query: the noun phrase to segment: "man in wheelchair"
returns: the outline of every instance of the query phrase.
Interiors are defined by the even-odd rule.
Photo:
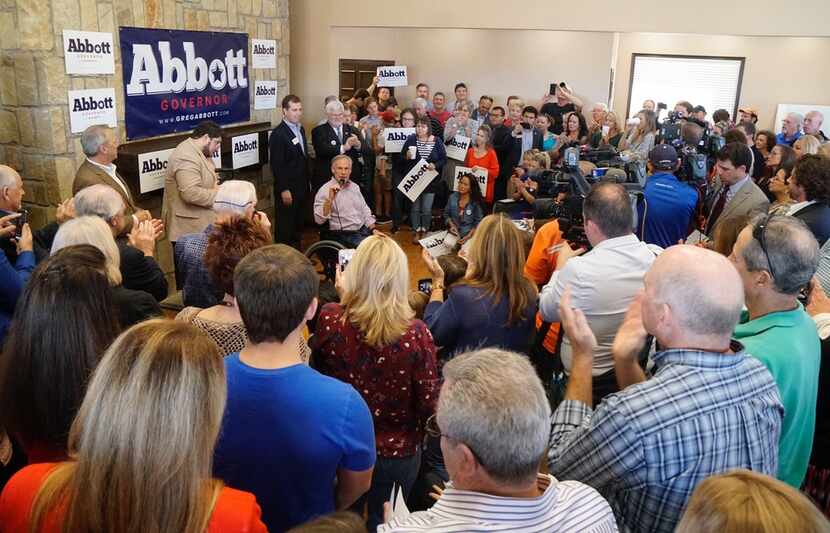
[[[320,225],[328,224],[328,229],[321,232],[321,238],[338,241],[348,248],[356,248],[366,237],[370,236],[375,228],[376,221],[362,195],[359,186],[350,180],[352,161],[349,156],[342,154],[334,157],[331,164],[332,178],[320,187],[315,197],[313,210],[315,222]]]

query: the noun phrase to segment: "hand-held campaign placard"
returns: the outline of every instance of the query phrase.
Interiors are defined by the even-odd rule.
[[[66,74],[114,74],[114,58],[113,35],[109,33],[63,30],[63,39]]]
[[[487,192],[487,182],[488,174],[487,170],[480,169],[476,170],[467,167],[460,166],[456,167],[453,185],[453,191],[458,191],[458,183],[459,179],[462,174],[473,174],[478,182],[481,191],[482,197],[485,197]]]
[[[276,68],[277,45],[275,40],[252,39],[252,69],[272,69]]]
[[[465,161],[468,150],[471,144],[471,138],[460,135],[456,135],[456,136],[448,140],[445,144],[447,157],[460,161]]]
[[[232,163],[233,169],[237,169],[257,164],[259,161],[259,133],[253,133],[234,137],[231,139],[232,147]]]
[[[415,128],[384,128],[384,135],[385,153],[400,153],[407,138],[411,135],[415,134]]]
[[[70,125],[72,133],[82,133],[88,126],[99,124],[106,124],[111,127],[116,127],[117,123],[115,104],[115,88],[106,88],[104,89],[91,89],[72,91],[68,91],[68,99],[70,115]]]
[[[174,150],[173,148],[140,154],[138,155],[138,169],[140,189],[141,194],[147,193],[164,187],[164,181],[168,164],[168,159]]]
[[[277,95],[277,81],[255,81],[254,106],[254,110],[267,109],[276,109]]]
[[[408,85],[407,76],[407,67],[402,65],[394,66],[377,67],[378,87],[393,87],[406,86]]]
[[[428,235],[424,238],[419,240],[420,245],[427,250],[433,258],[435,258],[452,253],[458,241],[458,237],[449,231],[442,231]]]
[[[428,168],[428,162],[422,158],[413,168],[410,172],[405,175],[398,186],[398,189],[408,198],[412,201],[416,200],[424,190],[438,174],[437,172]]]
[[[191,130],[203,120],[212,120],[220,124],[250,121],[250,96],[247,60],[248,34],[120,27],[119,31],[125,94],[125,117],[127,137],[131,139]]]

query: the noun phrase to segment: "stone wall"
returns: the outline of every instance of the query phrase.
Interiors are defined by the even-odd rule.
[[[25,200],[33,227],[38,227],[52,217],[59,201],[70,196],[75,170],[84,159],[78,134],[70,134],[67,90],[115,87],[120,139],[125,141],[123,90],[118,33],[118,26],[246,32],[250,38],[276,39],[278,48],[277,70],[249,70],[250,80],[278,80],[278,101],[288,90],[289,21],[288,16],[288,0],[0,0],[0,162],[16,168],[24,179],[26,193]],[[116,51],[115,74],[91,76],[67,75],[64,66],[62,33],[63,29],[112,32]],[[278,110],[254,111],[251,97],[251,120],[277,122],[280,118]]]

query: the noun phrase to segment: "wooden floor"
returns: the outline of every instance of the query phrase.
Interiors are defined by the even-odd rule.
[[[379,226],[379,229],[394,239],[402,248],[406,254],[409,262],[411,289],[417,289],[417,280],[431,277],[429,272],[424,263],[421,256],[422,247],[418,244],[412,244],[413,233],[407,226],[394,234],[391,233],[391,225]],[[303,233],[302,246],[303,250],[307,249],[311,244],[319,239],[319,231],[315,228],[307,227]]]

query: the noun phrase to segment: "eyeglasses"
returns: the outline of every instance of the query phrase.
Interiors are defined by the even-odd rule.
[[[772,278],[776,280],[775,270],[771,259],[768,253],[765,241],[765,232],[770,220],[776,216],[774,215],[767,215],[762,221],[753,228],[752,237],[758,241],[760,245],[769,266],[769,272]]]
[[[425,426],[425,430],[428,435],[435,438],[445,437],[464,444],[470,451],[479,464],[486,468],[486,466],[482,459],[470,445],[461,441],[460,440],[442,432],[437,423],[437,416],[434,414],[427,419]]]

